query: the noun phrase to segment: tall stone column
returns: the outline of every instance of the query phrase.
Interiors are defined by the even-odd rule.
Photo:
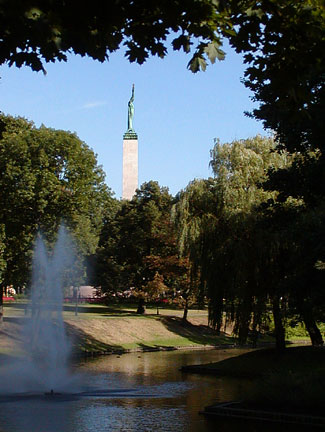
[[[138,186],[138,138],[136,133],[131,133],[133,134],[127,132],[123,138],[123,174],[122,195],[122,199],[131,200],[135,193]]]
[[[134,83],[132,89],[132,94],[130,99],[128,103],[128,114],[127,131],[123,137],[123,168],[122,199],[131,200],[135,193],[138,186],[138,137],[136,133],[133,128],[134,106]]]

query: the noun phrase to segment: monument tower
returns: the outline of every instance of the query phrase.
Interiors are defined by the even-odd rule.
[[[133,128],[134,106],[134,83],[132,89],[132,94],[130,99],[128,103],[128,117],[127,130],[123,137],[123,174],[122,195],[122,199],[131,200],[134,195],[136,190],[138,187],[138,137],[136,133]]]

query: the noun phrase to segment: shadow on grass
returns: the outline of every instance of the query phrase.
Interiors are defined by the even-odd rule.
[[[73,354],[78,355],[97,354],[123,353],[125,350],[122,346],[118,345],[112,345],[106,344],[96,339],[90,335],[79,328],[77,328],[70,324],[65,323],[65,328],[67,335],[72,342],[73,346]]]
[[[113,307],[109,307],[101,306],[99,307],[95,305],[80,305],[79,303],[77,313],[80,314],[85,314],[85,313],[97,315],[104,316],[110,315],[123,317],[124,316],[131,316],[136,315],[135,311],[129,311],[122,308],[111,306]],[[63,304],[63,312],[76,312],[76,305],[72,304]]]
[[[21,357],[22,352],[21,350],[23,339],[22,329],[25,319],[17,317],[4,317],[3,323],[0,327],[0,337],[1,341],[0,348],[0,366]]]
[[[138,345],[141,350],[145,352],[146,351],[174,351],[178,349],[174,346],[156,345],[140,343]]]
[[[22,339],[22,328],[24,324],[25,322],[26,324],[26,318],[24,317],[4,317],[3,319],[3,323],[4,323],[0,328],[0,337],[5,337],[9,339],[10,340],[16,341],[20,343]]]
[[[103,305],[83,303],[78,303],[78,313],[90,313],[95,315],[99,314],[106,315],[114,315],[123,316],[132,315],[136,314],[137,305],[133,304],[112,304],[107,306]],[[26,310],[30,311],[31,305],[29,301],[22,302],[13,302],[4,302],[4,308],[9,310],[13,310],[17,309],[22,310]],[[75,303],[63,303],[62,310],[66,312],[75,312],[76,308]]]
[[[13,302],[4,302],[4,308],[11,309],[26,309],[27,306],[28,308],[28,303],[24,302],[23,303]]]
[[[15,317],[8,316],[4,316],[3,319],[4,322],[20,324],[21,324],[27,319],[23,316]]]
[[[160,320],[167,329],[177,335],[183,337],[187,339],[191,342],[196,344],[207,345],[217,345],[230,344],[234,341],[231,337],[227,336],[223,333],[217,336],[216,331],[205,325],[194,325],[187,321],[183,321],[181,317],[160,317]]]

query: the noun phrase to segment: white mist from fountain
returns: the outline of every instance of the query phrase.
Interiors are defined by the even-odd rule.
[[[62,315],[63,293],[63,286],[71,286],[71,275],[76,276],[74,247],[73,243],[65,228],[61,227],[59,231],[57,241],[52,253],[48,253],[43,239],[38,235],[34,251],[30,308],[31,316],[26,318],[22,336],[23,344],[24,358],[13,363],[7,367],[4,374],[0,378],[0,393],[9,393],[26,392],[30,393],[45,392],[70,392],[77,389],[75,388],[77,377],[70,373],[68,362],[71,351],[71,345],[67,339]]]

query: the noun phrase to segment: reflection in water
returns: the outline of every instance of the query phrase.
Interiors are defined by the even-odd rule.
[[[282,429],[277,425],[256,425],[239,421],[224,421],[218,418],[210,420],[197,413],[205,407],[217,401],[239,399],[249,390],[250,382],[246,380],[219,378],[182,373],[179,369],[183,365],[205,363],[218,360],[241,353],[241,350],[215,350],[211,351],[179,351],[171,352],[131,354],[120,356],[109,356],[83,362],[74,368],[83,374],[83,393],[73,397],[53,398],[40,397],[36,399],[14,400],[0,400],[0,432],[79,432],[102,431],[136,431],[211,432],[229,432],[240,431],[244,428],[252,432],[264,430],[262,432],[292,430],[288,426]],[[295,432],[299,429],[295,426]]]

